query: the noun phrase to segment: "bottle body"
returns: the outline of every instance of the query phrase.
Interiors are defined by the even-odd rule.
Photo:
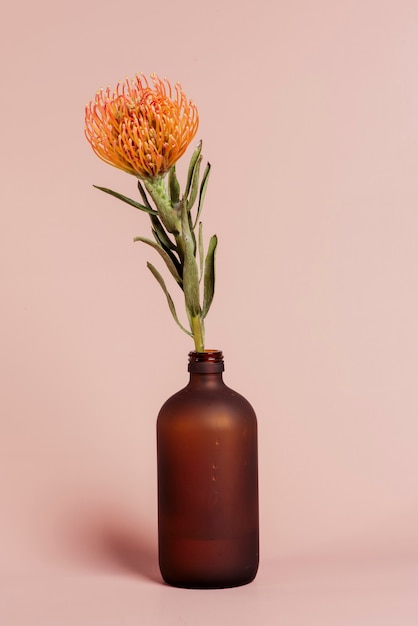
[[[190,362],[191,377],[189,384],[165,403],[158,416],[157,427],[159,546],[159,560],[161,573],[165,581],[171,585],[192,588],[211,588],[230,587],[245,584],[254,579],[258,568],[259,541],[258,534],[258,475],[257,452],[257,420],[253,409],[246,399],[229,388],[223,383],[220,365],[221,352],[209,351],[205,353],[191,353],[191,358],[202,359]],[[209,358],[216,354],[217,363]]]

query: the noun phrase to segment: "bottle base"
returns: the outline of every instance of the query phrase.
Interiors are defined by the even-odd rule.
[[[173,587],[186,589],[197,590],[204,590],[225,589],[238,587],[247,585],[254,581],[256,575],[252,575],[248,580],[234,581],[211,582],[205,583],[206,582],[199,583],[195,582],[183,581],[172,580],[168,579],[163,576],[163,579],[166,584]]]
[[[216,589],[237,587],[251,583],[255,579],[258,569],[258,543],[257,536],[252,536],[249,545],[244,546],[242,541],[202,540],[177,540],[165,543],[165,550],[160,551],[159,561],[161,574],[165,582],[170,586],[193,589]]]

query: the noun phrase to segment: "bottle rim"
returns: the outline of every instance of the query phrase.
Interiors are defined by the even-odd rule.
[[[218,373],[224,371],[224,360],[222,351],[209,349],[202,352],[193,351],[189,352],[189,358],[188,371],[194,373]]]

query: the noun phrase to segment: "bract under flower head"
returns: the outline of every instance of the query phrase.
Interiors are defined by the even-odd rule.
[[[97,93],[95,99],[86,106],[85,119],[85,134],[96,155],[104,161],[128,173],[144,179],[152,179],[165,174],[184,153],[197,131],[199,121],[197,107],[187,99],[179,83],[173,89],[167,79],[162,80],[154,74],[151,75],[152,87],[145,76],[141,75],[118,83],[114,92],[108,88]]]

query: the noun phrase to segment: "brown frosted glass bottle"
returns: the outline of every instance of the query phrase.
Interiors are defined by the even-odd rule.
[[[207,351],[203,353],[191,352],[189,358],[190,383],[166,401],[159,414],[157,424],[159,546],[159,563],[163,580],[174,586],[193,588],[218,588],[238,586],[251,582],[257,573],[259,556],[258,505],[257,420],[253,409],[247,400],[224,384],[222,374],[224,368],[222,351]]]

